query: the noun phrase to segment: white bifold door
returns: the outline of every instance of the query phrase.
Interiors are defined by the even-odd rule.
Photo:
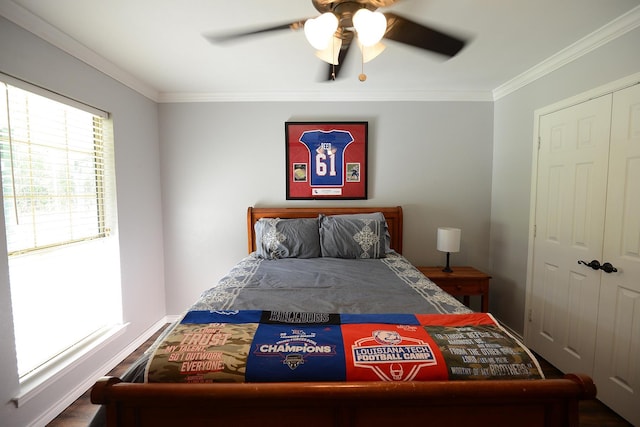
[[[640,425],[640,84],[540,116],[538,129],[539,145],[536,171],[533,256],[525,326],[525,342],[543,357],[563,371],[587,373],[593,377],[598,389],[598,398],[635,425]]]

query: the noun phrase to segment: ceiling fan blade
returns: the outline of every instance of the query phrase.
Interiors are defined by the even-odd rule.
[[[218,44],[229,42],[238,41],[243,38],[262,34],[270,32],[280,31],[288,29],[295,31],[305,28],[303,27],[306,19],[273,26],[240,32],[223,34],[205,34],[204,37],[210,42]]]
[[[395,41],[419,48],[436,52],[450,57],[455,55],[465,46],[465,41],[461,39],[424,26],[408,19],[393,13],[384,13],[387,19],[387,30],[384,37]]]
[[[353,32],[349,31],[344,31],[342,46],[338,55],[338,63],[335,65],[329,64],[328,80],[330,81],[337,80],[339,72],[346,58],[354,36]]]

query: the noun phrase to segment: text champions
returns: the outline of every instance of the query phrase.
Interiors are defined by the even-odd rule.
[[[299,345],[295,344],[263,344],[258,346],[258,353],[266,354],[273,353],[312,353],[329,354],[335,352],[331,345],[313,345],[303,344]]]

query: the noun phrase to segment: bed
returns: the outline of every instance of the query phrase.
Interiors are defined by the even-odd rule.
[[[302,326],[285,326],[295,334],[297,352],[313,340],[320,339],[322,333],[344,332],[371,322],[376,343],[386,342],[385,349],[402,347],[406,355],[420,359],[419,364],[401,362],[405,372],[436,372],[432,349],[440,344],[412,338],[411,345],[392,347],[388,342],[408,344],[410,338],[387,333],[393,328],[404,332],[428,330],[432,337],[443,337],[451,345],[451,335],[431,331],[456,331],[471,327],[456,321],[478,318],[481,314],[473,313],[418,272],[402,255],[403,216],[401,207],[309,208],[249,208],[247,212],[248,256],[214,287],[204,292],[178,323],[167,330],[137,366],[139,370],[126,378],[105,377],[96,382],[90,395],[93,403],[103,405],[108,426],[243,425],[374,426],[405,422],[418,422],[454,425],[578,426],[578,401],[596,397],[595,385],[587,375],[570,374],[561,379],[543,379],[532,354],[498,325],[493,323],[489,313],[479,323],[501,339],[513,339],[514,357],[528,367],[510,378],[500,376],[509,369],[488,370],[446,367],[445,372],[419,381],[419,374],[397,374],[398,363],[384,363],[390,370],[382,372],[365,361],[383,357],[365,345],[375,339],[358,339],[358,346],[345,344],[345,353],[356,368],[338,369],[339,373],[329,376],[330,369],[298,354],[283,356],[280,347],[264,345],[264,349],[279,349],[278,358],[264,357],[251,345],[261,331],[298,321]],[[246,335],[245,325],[254,325],[245,349],[236,353],[210,352],[204,347],[178,347],[172,344],[207,328],[230,326]],[[192,366],[198,375],[157,364],[193,354],[209,355],[209,365],[232,356],[236,361],[233,369],[203,370],[204,362],[180,361],[180,366]],[[438,347],[452,359],[468,361],[470,353],[459,347],[462,357],[454,356],[456,345]],[[319,224],[320,248],[296,244],[314,236],[312,224]],[[456,319],[451,327],[428,323],[437,318]],[[342,240],[345,230],[359,242],[356,248]],[[332,354],[342,354],[332,346],[317,345],[309,353],[330,349]],[[281,379],[277,370],[292,372],[297,371],[292,379]],[[310,317],[338,323],[311,325]],[[264,374],[248,369],[266,361]],[[275,325],[264,325],[253,318],[276,319]],[[281,274],[297,277],[292,285],[281,279]],[[237,362],[238,354],[261,362]],[[225,335],[225,344],[236,343],[231,333]],[[248,316],[254,321],[220,319]],[[292,338],[280,332],[281,343]],[[457,371],[469,375],[452,378]],[[338,279],[328,272],[339,271]],[[328,358],[315,357],[321,364]],[[472,330],[475,337],[483,333]]]

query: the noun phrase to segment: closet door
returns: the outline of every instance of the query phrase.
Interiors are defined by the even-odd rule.
[[[578,262],[602,259],[611,112],[611,95],[607,95],[540,117],[534,247],[533,252],[533,272],[526,337],[528,345],[546,359],[565,372],[592,372],[595,352],[596,325],[601,272]]]
[[[598,310],[597,347],[595,367],[593,376],[598,389],[598,398],[629,420],[632,424],[640,426],[640,84],[614,93],[610,150],[610,161],[603,257],[600,261],[611,263],[618,272],[602,273],[600,299]]]

